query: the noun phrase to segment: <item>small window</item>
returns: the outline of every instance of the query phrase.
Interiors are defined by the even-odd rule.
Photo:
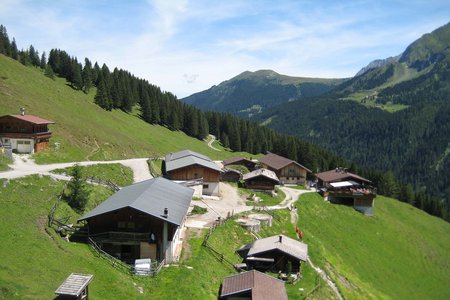
[[[133,222],[128,222],[127,226],[128,224],[127,228],[130,229],[134,229],[135,227],[135,223]]]
[[[209,185],[208,184],[204,184],[203,187],[203,189],[209,189]]]

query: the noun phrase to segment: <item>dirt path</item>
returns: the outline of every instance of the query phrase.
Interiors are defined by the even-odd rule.
[[[222,151],[219,149],[215,148],[212,144],[216,139],[217,138],[213,135],[209,134],[208,137],[208,146],[214,150],[218,151]]]
[[[307,261],[317,273],[330,287],[332,289],[336,296],[339,300],[343,300],[344,299],[340,293],[336,285],[335,284],[321,268],[315,266],[312,262],[309,257],[308,257]]]
[[[206,214],[189,216],[186,221],[186,226],[192,228],[207,228],[215,221],[219,218],[225,218],[230,215],[252,210],[254,206],[247,206],[244,199],[239,195],[237,189],[230,184],[221,182],[220,185],[220,197],[204,197],[200,200],[193,201],[191,205],[195,205],[208,209]],[[312,191],[306,190],[300,190],[287,187],[283,187],[281,188],[286,195],[285,199],[278,205],[266,207],[271,210],[276,209],[285,209],[291,206],[294,202],[298,200],[299,195]]]
[[[13,154],[14,159],[14,163],[8,166],[12,169],[0,173],[0,178],[12,179],[26,176],[34,174],[39,174],[51,176],[59,179],[66,180],[70,179],[70,177],[53,174],[49,172],[56,169],[71,167],[78,163],[80,166],[84,166],[100,164],[109,164],[118,163],[130,167],[133,171],[133,178],[134,182],[138,182],[152,178],[148,169],[147,158],[139,158],[123,160],[107,161],[88,161],[40,165],[36,164],[30,155],[21,155]]]

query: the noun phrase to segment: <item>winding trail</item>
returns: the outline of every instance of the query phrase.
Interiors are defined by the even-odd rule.
[[[216,139],[216,137],[214,135],[210,134],[208,136],[209,139],[208,140],[205,139],[206,142],[207,140],[208,148],[209,147],[214,150],[218,151],[222,151],[219,149],[215,148],[212,144]]]

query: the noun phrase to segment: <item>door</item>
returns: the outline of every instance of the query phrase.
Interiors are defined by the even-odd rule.
[[[31,142],[26,140],[18,140],[17,143],[17,152],[20,153],[31,153],[32,151],[31,146]]]

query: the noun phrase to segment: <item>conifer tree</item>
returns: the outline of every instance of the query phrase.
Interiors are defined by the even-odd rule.
[[[89,195],[89,191],[86,186],[86,185],[82,176],[81,168],[79,165],[75,165],[71,173],[72,178],[69,182],[67,186],[67,190],[66,197],[69,205],[74,209],[80,212],[84,210],[88,201]]]

